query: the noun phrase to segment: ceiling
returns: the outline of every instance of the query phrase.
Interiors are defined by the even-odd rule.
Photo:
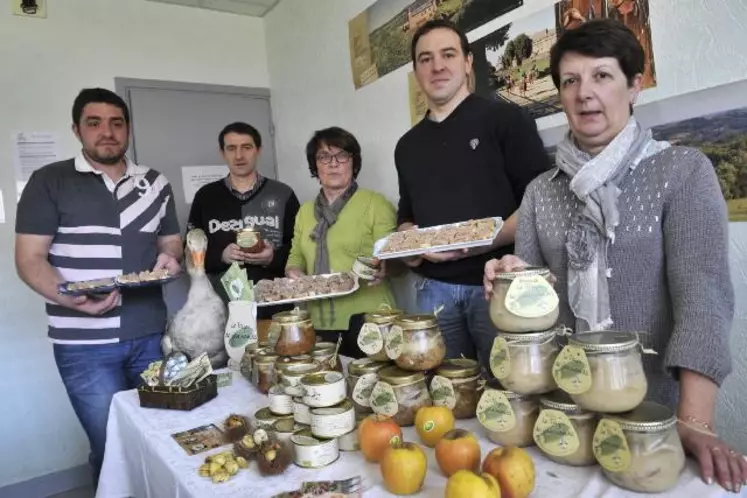
[[[200,8],[256,17],[263,17],[273,9],[281,0],[147,0],[151,1]]]

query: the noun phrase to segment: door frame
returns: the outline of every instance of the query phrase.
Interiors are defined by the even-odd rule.
[[[156,80],[120,77],[114,77],[115,93],[125,100],[125,101],[132,114],[132,104],[130,96],[130,89],[161,89],[168,90],[202,92],[239,95],[266,100],[270,110],[270,132],[272,145],[273,161],[272,166],[275,174],[275,178],[279,180],[279,174],[277,160],[277,150],[275,138],[275,128],[271,102],[271,92],[269,88],[253,87],[243,87],[227,85],[181,82],[165,80]],[[130,146],[128,154],[132,156],[133,162],[138,163],[134,129],[136,125],[134,116],[131,116]]]

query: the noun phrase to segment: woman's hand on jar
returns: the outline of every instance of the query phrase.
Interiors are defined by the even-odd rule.
[[[493,291],[493,282],[499,273],[511,272],[530,266],[526,262],[514,255],[506,255],[499,259],[491,259],[485,264],[483,281],[486,299],[490,299]]]
[[[740,493],[742,486],[747,486],[747,457],[725,443],[717,437],[684,424],[680,424],[679,432],[685,451],[697,458],[702,478],[709,486],[715,479],[726,491]]]

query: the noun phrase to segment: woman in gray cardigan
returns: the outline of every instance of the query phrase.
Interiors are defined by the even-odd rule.
[[[632,106],[640,92],[645,63],[643,49],[630,30],[612,20],[597,20],[565,32],[551,51],[551,70],[571,131],[556,149],[556,168],[536,178],[528,187],[520,209],[520,219],[516,237],[516,254],[486,263],[484,288],[489,296],[496,273],[514,270],[529,264],[548,267],[557,280],[562,323],[578,332],[608,329],[648,332],[643,341],[660,355],[645,355],[644,364],[649,383],[648,398],[675,409],[679,420],[678,429],[685,449],[699,461],[702,477],[709,484],[715,479],[728,491],[738,491],[747,481],[747,462],[744,456],[719,439],[713,428],[715,398],[720,385],[731,370],[728,337],[733,317],[734,297],[729,272],[726,206],[711,162],[699,150],[658,142],[632,118]]]

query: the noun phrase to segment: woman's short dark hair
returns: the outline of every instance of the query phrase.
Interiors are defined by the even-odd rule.
[[[594,58],[612,57],[616,59],[630,86],[637,74],[643,74],[645,67],[645,57],[644,50],[632,31],[621,22],[611,19],[599,19],[586,22],[577,28],[565,31],[551,49],[550,60],[551,75],[556,88],[560,89],[560,61],[566,53],[575,53]]]
[[[361,169],[362,163],[361,148],[355,136],[349,132],[339,127],[331,127],[316,131],[306,147],[306,154],[312,178],[318,178],[318,170],[316,156],[319,149],[324,145],[331,147],[336,147],[351,154],[353,163],[353,178],[356,179]]]

